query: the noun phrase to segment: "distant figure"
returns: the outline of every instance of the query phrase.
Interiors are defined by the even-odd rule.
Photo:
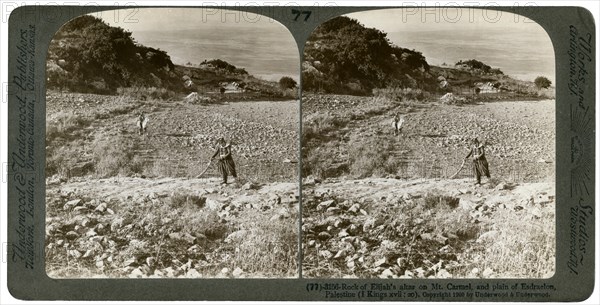
[[[141,135],[145,133],[147,129],[147,125],[149,120],[148,117],[147,118],[143,112],[139,115],[137,122],[137,126],[139,127],[139,134]]]
[[[477,181],[476,184],[477,185],[481,184],[481,175],[486,176],[489,180],[490,174],[487,161],[485,155],[485,148],[483,144],[480,144],[477,138],[472,140],[472,146],[469,153],[465,158],[466,159],[472,156],[473,164],[473,173]]]
[[[222,175],[222,180],[221,184],[227,184],[228,175],[230,175],[237,179],[237,175],[234,161],[231,154],[231,144],[226,144],[225,139],[222,137],[217,140],[217,147],[215,152],[211,159],[212,161],[215,157],[219,156],[218,166],[220,174]]]
[[[224,94],[226,90],[224,87],[220,87],[220,94]]]
[[[401,132],[403,123],[404,121],[404,116],[400,116],[397,112],[393,118],[393,122],[392,123],[394,130],[394,135],[398,135]]]

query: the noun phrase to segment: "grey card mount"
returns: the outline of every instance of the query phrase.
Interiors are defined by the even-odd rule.
[[[8,44],[8,288],[15,298],[31,300],[265,300],[364,301],[582,301],[594,291],[595,245],[595,24],[591,14],[581,7],[239,7],[124,7],[24,6],[10,13]]]

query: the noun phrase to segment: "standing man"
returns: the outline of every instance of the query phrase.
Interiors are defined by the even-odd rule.
[[[212,161],[215,157],[219,156],[218,166],[220,174],[221,174],[223,179],[221,184],[227,184],[228,175],[230,175],[237,179],[237,175],[234,161],[231,155],[231,147],[230,143],[226,143],[224,138],[222,137],[217,140],[217,148],[214,154],[211,158]]]
[[[400,133],[402,129],[402,125],[404,121],[404,117],[399,115],[397,112],[393,118],[393,122],[392,123],[394,130],[394,135],[396,135],[396,136]]]
[[[466,159],[472,156],[473,164],[473,172],[477,181],[475,185],[481,185],[481,175],[486,176],[489,180],[490,174],[487,160],[485,156],[485,149],[483,144],[480,144],[477,138],[472,140],[472,146],[469,153],[465,158]]]
[[[146,132],[146,130],[148,122],[148,116],[147,118],[144,112],[141,112],[138,118],[138,120],[137,124],[139,128],[139,134],[142,135]]]

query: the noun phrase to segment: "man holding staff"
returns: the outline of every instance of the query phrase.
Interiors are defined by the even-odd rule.
[[[475,185],[481,185],[481,176],[483,175],[490,179],[490,174],[487,160],[485,156],[485,149],[483,144],[480,144],[476,137],[472,142],[472,146],[469,153],[465,158],[466,159],[472,156],[473,164],[473,172],[477,181]]]

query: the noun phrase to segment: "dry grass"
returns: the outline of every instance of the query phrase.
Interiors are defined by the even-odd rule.
[[[369,144],[354,145],[350,147],[349,154],[350,173],[357,178],[376,177],[380,177],[389,174],[395,174],[399,166],[399,161],[390,154],[395,148],[390,142],[382,139],[377,139]]]
[[[103,178],[120,175],[125,176],[135,173],[140,173],[143,169],[143,164],[138,160],[134,160],[134,151],[136,148],[136,144],[121,136],[108,136],[105,138],[97,138],[92,145],[92,151],[95,162],[95,171],[96,175]]]
[[[373,95],[377,97],[381,97],[392,101],[399,102],[416,101],[422,101],[428,99],[430,96],[429,92],[424,91],[420,89],[408,88],[384,88],[380,89],[373,89]]]

